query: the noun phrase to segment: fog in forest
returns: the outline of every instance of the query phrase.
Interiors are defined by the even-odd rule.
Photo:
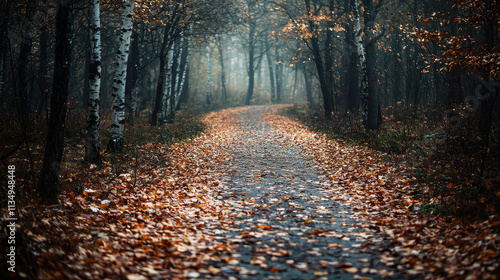
[[[500,0],[0,0],[0,213],[6,222],[0,225],[0,279],[294,279],[499,279],[500,217]]]

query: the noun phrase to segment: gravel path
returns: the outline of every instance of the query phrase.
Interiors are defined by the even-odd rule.
[[[228,148],[228,152],[232,157],[229,161],[227,175],[223,180],[224,196],[220,198],[227,204],[228,216],[221,220],[223,225],[217,233],[221,240],[227,239],[235,251],[213,257],[206,269],[216,273],[199,276],[216,279],[409,279],[384,266],[379,260],[384,250],[380,248],[383,239],[373,234],[369,229],[369,225],[363,223],[355,217],[348,207],[342,206],[335,200],[335,196],[323,191],[330,186],[328,182],[312,162],[302,155],[301,148],[287,142],[277,130],[263,120],[263,115],[270,110],[272,106],[243,108],[236,115],[240,127],[233,139],[234,146]]]

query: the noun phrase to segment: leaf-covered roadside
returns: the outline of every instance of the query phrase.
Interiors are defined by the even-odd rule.
[[[356,211],[354,215],[364,218],[371,228],[384,234],[393,246],[384,255],[383,260],[387,265],[416,274],[423,274],[432,279],[499,279],[499,259],[500,237],[497,230],[500,225],[499,215],[491,215],[487,221],[466,222],[454,217],[445,217],[421,214],[418,210],[422,207],[423,201],[413,194],[420,187],[416,179],[407,175],[409,166],[406,162],[395,163],[384,160],[384,154],[364,147],[358,147],[342,142],[328,140],[326,136],[313,133],[299,123],[275,112],[267,116],[267,121],[282,131],[289,141],[303,146],[310,157],[316,161],[317,165],[333,183],[331,191],[333,200],[341,201]]]
[[[415,189],[415,195],[421,196],[427,200],[421,211],[448,215],[452,214],[460,218],[475,220],[479,219],[484,220],[500,210],[500,154],[495,151],[499,141],[494,137],[490,138],[489,148],[485,148],[479,141],[480,137],[472,122],[464,123],[456,128],[450,123],[436,117],[438,110],[409,105],[398,102],[397,106],[390,106],[384,109],[384,123],[378,131],[367,130],[362,127],[359,117],[354,114],[334,114],[330,120],[319,114],[317,108],[308,108],[304,105],[296,105],[285,108],[281,113],[296,119],[312,131],[325,134],[331,139],[348,142],[353,145],[366,146],[374,150],[381,151],[384,157],[390,160],[399,161],[404,160],[410,164],[406,170],[418,179],[419,183]]]
[[[258,204],[254,198],[240,191],[238,195],[242,197],[232,205],[230,201],[220,200],[228,189],[219,182],[228,166],[231,156],[229,147],[242,144],[234,140],[238,133],[253,133],[239,128],[233,115],[246,108],[235,108],[207,115],[203,121],[210,126],[206,132],[190,141],[167,146],[161,142],[139,145],[128,154],[110,157],[111,162],[83,169],[76,165],[69,166],[63,174],[64,190],[60,197],[60,205],[48,207],[31,204],[20,207],[19,241],[24,242],[22,254],[33,253],[32,266],[38,268],[30,278],[47,279],[180,279],[207,278],[225,279],[224,265],[243,264],[242,256],[237,254],[236,247],[260,237],[277,234],[270,219],[264,223],[251,225],[232,240],[220,232],[238,226],[237,218],[249,215]],[[466,223],[456,218],[420,214],[422,201],[413,194],[419,183],[407,173],[408,165],[402,161],[397,164],[385,161],[382,153],[331,140],[310,131],[295,121],[277,114],[278,107],[266,115],[266,121],[278,130],[277,137],[284,150],[290,145],[300,146],[331,182],[322,191],[327,194],[320,199],[334,201],[352,209],[352,220],[359,221],[358,227],[367,231],[375,231],[386,239],[370,238],[371,234],[363,234],[363,249],[370,247],[383,252],[378,260],[398,271],[430,279],[497,279],[500,238],[495,230],[499,225],[497,215],[484,222]],[[306,270],[298,259],[294,260],[283,242],[283,247],[252,247],[251,265],[266,269],[275,275],[279,271],[259,258],[267,255],[271,259],[287,256],[286,266]],[[310,211],[338,218],[341,213],[328,213],[327,208],[304,209],[297,197],[281,194],[276,203],[283,203],[283,211],[298,216]],[[357,268],[353,265],[341,262],[321,263],[310,265],[340,270],[351,274],[355,273],[389,275],[387,270],[371,271],[369,267]],[[327,245],[337,249],[346,236],[303,227],[307,230],[305,238],[333,238]],[[241,277],[256,275],[257,271],[240,266],[238,272]],[[81,158],[81,151],[74,149],[67,152],[67,158]],[[251,173],[250,182],[256,181],[271,175]],[[233,211],[231,206],[238,207],[241,202],[241,211]],[[314,224],[307,218],[303,225]],[[312,201],[319,197],[302,197]],[[389,248],[383,248],[382,244],[391,243]],[[308,183],[304,188],[315,188]],[[324,276],[320,270],[317,276]]]
[[[172,145],[161,142],[137,146],[126,155],[109,156],[109,161],[100,166],[92,165],[86,168],[73,164],[63,172],[64,189],[59,197],[60,205],[46,207],[31,203],[20,209],[21,223],[17,230],[22,236],[24,253],[33,255],[27,266],[31,266],[32,271],[19,271],[18,276],[41,279],[100,279],[107,278],[144,279],[145,275],[153,279],[175,278],[183,276],[186,267],[197,267],[217,252],[231,250],[225,240],[216,240],[210,232],[218,227],[217,221],[222,214],[222,203],[215,198],[214,192],[219,184],[217,172],[215,168],[222,159],[219,146],[224,142],[223,132],[217,132],[226,122],[227,115],[210,114],[204,118],[204,123],[218,123],[193,140]],[[66,157],[81,158],[81,150],[68,150]]]

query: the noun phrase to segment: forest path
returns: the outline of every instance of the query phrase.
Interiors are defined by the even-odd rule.
[[[117,164],[106,163],[99,167],[78,168],[78,173],[67,172],[64,182],[85,187],[82,193],[67,189],[60,196],[61,205],[45,207],[33,205],[23,209],[23,229],[30,238],[37,256],[36,279],[125,279],[129,280],[196,279],[421,279],[496,279],[490,274],[498,270],[498,252],[500,237],[497,231],[498,221],[465,223],[457,219],[420,213],[424,203],[417,195],[422,188],[412,174],[412,166],[401,161],[387,160],[390,156],[365,147],[332,140],[309,130],[298,122],[276,113],[283,105],[233,108],[205,115],[204,121],[208,126],[206,132],[188,141],[171,145],[149,143],[134,148],[135,157],[124,155],[126,173],[118,173]],[[73,146],[74,163],[83,157],[81,146]],[[24,274],[31,261],[18,268]],[[20,279],[14,273],[11,279]]]
[[[201,278],[230,279],[361,279],[398,278],[396,274],[381,263],[379,257],[383,249],[377,247],[384,241],[370,230],[366,224],[358,222],[351,209],[338,203],[335,195],[327,191],[331,184],[310,159],[307,159],[300,144],[293,143],[265,119],[273,118],[272,112],[275,106],[257,106],[238,109],[234,115],[237,125],[232,131],[232,138],[225,152],[232,157],[227,161],[226,174],[222,183],[223,200],[227,208],[228,217],[220,221],[221,229],[216,232],[221,240],[228,240],[235,251],[214,257],[209,263],[209,271],[218,271],[217,276],[205,275]]]

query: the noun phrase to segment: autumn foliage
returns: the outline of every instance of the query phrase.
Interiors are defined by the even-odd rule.
[[[231,228],[238,219],[266,206],[256,203],[254,198],[239,193],[240,199],[221,199],[230,189],[221,182],[222,177],[236,171],[229,168],[232,156],[228,151],[243,144],[240,139],[248,131],[242,131],[234,116],[255,109],[251,107],[231,109],[209,114],[202,120],[209,128],[200,135],[179,143],[156,141],[127,146],[125,154],[103,154],[104,165],[80,166],[81,151],[78,143],[71,144],[66,157],[62,181],[64,188],[60,196],[61,205],[43,206],[36,203],[27,191],[20,208],[23,258],[19,268],[34,278],[49,279],[97,279],[122,277],[129,279],[164,278],[176,279],[195,278],[215,278],[224,274],[225,268],[243,275],[254,275],[258,272],[239,267],[241,255],[235,253],[238,246],[267,235],[283,235],[271,225],[261,224],[258,228],[248,228],[235,238],[220,238],[220,233]],[[430,185],[417,179],[409,159],[397,160],[398,155],[392,155],[344,141],[332,140],[325,135],[312,132],[296,121],[278,114],[279,107],[273,107],[264,114],[264,121],[278,132],[268,140],[286,143],[281,149],[299,148],[323,173],[328,181],[324,199],[350,209],[348,215],[357,221],[356,226],[366,231],[356,233],[359,248],[381,251],[378,260],[395,271],[409,277],[427,276],[434,279],[493,279],[498,267],[499,225],[498,214],[491,212],[484,220],[468,221],[448,215],[439,215],[425,211],[426,198],[421,194]],[[284,248],[277,249],[267,246],[256,247],[251,264],[274,273],[280,273],[280,269],[265,265],[265,256],[284,261],[290,266],[304,272],[309,269],[307,265],[290,260],[291,253]],[[334,269],[354,275],[395,275],[392,271],[372,269],[368,266],[360,269],[348,263],[323,262],[320,267]],[[336,240],[350,240],[348,236],[321,229],[308,228],[309,224],[314,225],[314,220],[307,220],[303,222],[307,238],[329,238],[331,249],[342,247]],[[291,195],[282,195],[276,204],[300,206]],[[266,175],[252,176],[253,182]],[[174,128],[170,126],[158,129],[164,131]],[[315,275],[328,275],[318,270]],[[318,208],[318,213],[327,213]],[[16,161],[19,167],[23,161]]]

